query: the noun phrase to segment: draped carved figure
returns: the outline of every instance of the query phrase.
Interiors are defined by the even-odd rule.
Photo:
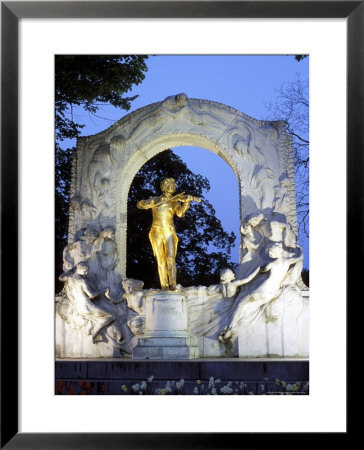
[[[256,318],[262,311],[262,306],[267,305],[271,302],[277,300],[287,286],[293,286],[297,280],[291,274],[296,273],[295,266],[301,264],[303,257],[302,250],[298,247],[292,253],[284,250],[282,242],[272,242],[268,248],[268,254],[271,260],[264,266],[259,268],[260,272],[260,276],[255,279],[254,282],[238,295],[232,306],[232,317],[228,325],[226,325],[220,334],[220,340],[225,341],[232,339],[239,326],[251,326]]]
[[[63,296],[57,305],[57,311],[61,317],[75,329],[80,331],[91,337],[94,344],[101,342],[111,342],[121,355],[130,355],[132,342],[134,335],[128,325],[127,320],[132,310],[128,307],[123,295],[122,279],[116,268],[118,260],[118,255],[114,231],[111,227],[107,227],[98,232],[93,229],[80,230],[76,235],[76,240],[65,248],[64,255],[64,273],[58,278],[65,283]]]

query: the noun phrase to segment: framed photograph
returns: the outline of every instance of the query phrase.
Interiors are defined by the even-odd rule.
[[[52,87],[54,74],[49,55],[61,54],[69,49],[50,39],[53,31],[64,30],[65,36],[73,33],[76,22],[80,29],[78,39],[90,53],[106,54],[102,42],[108,39],[107,23],[115,29],[120,19],[126,27],[134,26],[138,34],[150,35],[151,46],[145,52],[171,54],[165,46],[162,51],[155,45],[153,27],[175,39],[180,50],[183,38],[188,44],[181,52],[202,53],[204,49],[194,27],[200,23],[201,36],[212,41],[212,30],[219,29],[220,37],[206,53],[238,53],[239,44],[229,44],[229,21],[234,29],[230,36],[249,34],[263,40],[250,51],[262,54],[266,38],[277,39],[278,27],[288,25],[284,33],[302,33],[299,20],[311,21],[308,30],[319,29],[315,21],[327,21],[327,35],[330,40],[338,24],[339,35],[347,42],[339,42],[336,49],[339,62],[347,60],[347,66],[335,66],[333,48],[327,50],[332,68],[325,76],[337,77],[338,93],[324,97],[324,107],[317,108],[320,82],[312,85],[313,113],[311,120],[315,124],[327,119],[322,129],[331,131],[326,140],[329,149],[322,159],[329,159],[329,171],[322,177],[323,164],[314,154],[311,165],[317,165],[316,178],[325,178],[333,198],[325,198],[327,192],[317,180],[309,194],[318,198],[312,209],[317,212],[321,201],[327,203],[324,214],[337,207],[335,218],[341,239],[336,243],[338,231],[333,231],[333,219],[324,215],[312,221],[314,225],[327,220],[330,239],[320,240],[326,227],[315,233],[310,247],[313,251],[313,290],[317,289],[314,299],[327,295],[324,305],[313,305],[314,339],[321,339],[317,330],[323,328],[317,318],[327,314],[331,323],[324,322],[330,339],[340,327],[341,346],[329,345],[326,340],[314,347],[312,373],[322,383],[326,369],[315,362],[326,351],[326,364],[340,350],[341,365],[336,374],[345,376],[345,324],[341,317],[345,315],[346,303],[358,271],[353,265],[345,272],[345,263],[351,261],[362,232],[360,208],[362,162],[363,122],[363,29],[364,7],[362,2],[331,1],[253,2],[236,1],[226,2],[153,1],[77,2],[1,2],[2,63],[1,76],[1,143],[2,222],[1,264],[1,448],[106,448],[126,448],[163,447],[168,445],[180,448],[238,448],[243,438],[245,447],[290,431],[305,433],[338,431],[345,435],[345,392],[337,396],[340,408],[335,430],[325,423],[315,428],[309,414],[330,396],[313,391],[313,403],[303,406],[307,419],[307,431],[302,421],[296,430],[289,421],[277,427],[276,417],[267,425],[267,416],[283,406],[276,404],[252,404],[251,399],[244,404],[220,399],[212,407],[210,397],[199,402],[196,398],[165,404],[136,398],[91,396],[80,401],[68,397],[46,404],[43,400],[54,393],[54,359],[48,360],[48,351],[52,353],[53,322],[50,327],[44,323],[52,320],[53,300],[45,301],[55,286],[46,266],[52,264],[53,252],[49,249],[54,243],[53,182],[46,181],[48,169],[54,165],[52,152],[48,148],[54,133],[52,101],[48,105],[40,101],[50,87],[39,87],[39,80],[46,74]],[[34,46],[34,70],[23,73],[25,57],[31,46],[23,46],[27,20],[38,23],[41,36],[37,38],[49,43],[48,54],[37,56],[38,47]],[[40,115],[35,136],[27,123],[31,108],[25,113],[18,106],[33,85],[42,106],[34,105],[34,115]],[[262,416],[263,427],[239,426],[239,409],[259,412],[259,408],[267,409]],[[310,59],[310,79],[316,79],[324,44],[317,41],[320,51]],[[142,45],[130,27],[130,53],[139,53]],[[218,423],[218,410],[233,410],[230,420]],[[39,399],[39,420],[25,420]],[[297,47],[297,54],[310,53],[313,43]],[[338,266],[330,269],[326,261],[337,254]],[[323,280],[330,276],[337,281],[335,286],[322,286]],[[129,415],[119,426],[115,411]],[[337,108],[338,121],[329,114],[323,119],[325,109],[332,111]],[[335,178],[347,165],[338,182],[341,191],[334,190]],[[94,409],[97,421],[91,425],[89,413]],[[161,414],[163,424],[157,424],[154,412]],[[168,408],[176,413],[173,418],[165,414]],[[314,125],[313,139],[321,133]],[[188,402],[195,403],[195,411],[189,410]],[[281,52],[293,53],[286,44]],[[268,55],[278,51],[267,46]],[[347,94],[342,92],[346,76]],[[87,27],[94,31],[92,41]],[[300,407],[294,404],[292,411],[298,411]],[[147,422],[139,419],[144,415],[148,417]],[[325,147],[325,140],[316,140]],[[346,383],[339,389],[346,392]],[[328,380],[331,389],[336,384]],[[207,418],[200,419],[202,411]],[[260,31],[252,34],[253,27]],[[348,31],[343,35],[345,23]]]

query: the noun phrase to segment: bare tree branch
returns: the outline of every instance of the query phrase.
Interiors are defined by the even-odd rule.
[[[309,196],[309,99],[308,80],[301,80],[298,74],[292,82],[284,83],[280,88],[276,90],[277,96],[275,102],[268,105],[267,109],[269,112],[268,120],[284,120],[286,123],[286,130],[293,138],[293,147],[295,167],[296,201],[297,208],[298,230],[308,237],[309,229],[309,204],[308,200]]]

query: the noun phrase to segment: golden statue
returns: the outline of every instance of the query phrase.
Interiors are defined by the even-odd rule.
[[[149,233],[149,237],[158,266],[158,270],[161,287],[163,291],[169,290],[176,291],[176,266],[175,261],[177,250],[178,238],[175,232],[173,218],[175,214],[181,218],[184,216],[192,201],[200,202],[200,199],[184,193],[173,195],[176,190],[176,184],[174,178],[166,178],[161,183],[162,196],[158,197],[153,197],[147,200],[142,200],[137,203],[138,209],[148,209],[152,208],[153,216],[153,221],[151,229]]]

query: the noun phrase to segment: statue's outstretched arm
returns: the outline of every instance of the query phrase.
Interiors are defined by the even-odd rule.
[[[110,290],[108,287],[107,290],[105,292],[105,296],[114,304],[118,304],[122,303],[124,299],[123,295],[120,294],[122,293],[119,293],[118,298],[111,296]]]
[[[269,263],[265,265],[261,267],[260,266],[260,271],[261,273],[265,273],[269,271],[271,269],[272,263]]]
[[[153,198],[146,200],[140,200],[137,204],[137,208],[140,209],[148,209],[152,208],[155,204],[155,199]]]
[[[231,283],[236,287],[238,287],[242,285],[250,282],[257,274],[260,270],[261,269],[259,265],[249,276],[243,279],[234,281]]]
[[[87,284],[85,280],[83,280],[83,282],[82,287],[87,296],[91,299],[95,298],[100,295],[104,293],[105,293],[105,289],[98,291],[91,291],[91,290]]]
[[[256,240],[249,238],[250,237],[243,238],[243,246],[249,249],[250,250],[258,250],[262,243],[264,239],[264,237],[263,235],[259,235],[258,239]]]
[[[213,285],[209,286],[206,290],[206,294],[208,295],[212,295],[216,294],[216,293],[221,291],[221,285],[219,284],[217,285]]]
[[[302,249],[300,253],[297,257],[290,258],[292,259],[290,259],[291,264],[294,264],[298,262],[303,260],[303,254]]]

